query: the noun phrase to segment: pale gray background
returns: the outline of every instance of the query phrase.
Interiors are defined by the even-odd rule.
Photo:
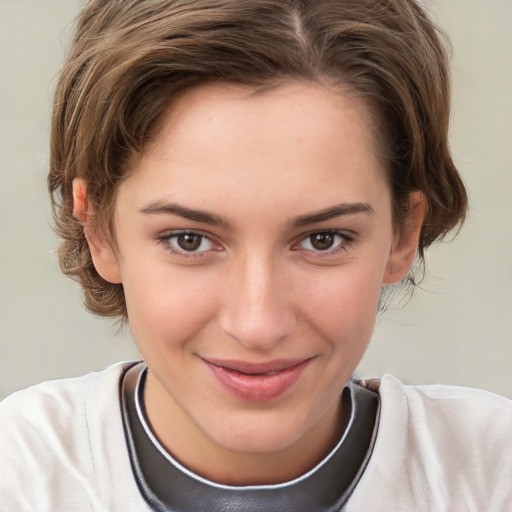
[[[358,371],[364,377],[390,372],[411,383],[443,382],[485,388],[512,397],[512,25],[512,0],[431,0],[426,2],[453,40],[454,99],[451,144],[457,162],[468,186],[471,200],[471,215],[458,239],[428,252],[428,273],[423,285],[405,309],[386,313],[378,322],[373,342]],[[138,357],[128,332],[118,334],[114,325],[107,320],[93,318],[82,309],[79,288],[60,275],[53,252],[58,245],[52,232],[45,182],[47,168],[49,116],[54,78],[63,58],[72,19],[82,4],[80,0],[0,0],[0,253],[0,396],[45,379],[77,375],[107,366],[110,362]]]

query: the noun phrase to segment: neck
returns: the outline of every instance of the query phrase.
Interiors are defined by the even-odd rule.
[[[144,392],[144,404],[149,425],[162,446],[181,464],[198,475],[217,483],[234,486],[267,485],[290,481],[302,475],[311,469],[327,455],[340,437],[350,412],[343,410],[341,400],[329,407],[324,415],[299,438],[294,438],[294,433],[271,427],[279,424],[279,409],[261,407],[247,414],[246,422],[241,421],[230,424],[228,417],[225,423],[217,421],[226,430],[216,437],[210,435],[193,420],[165,390],[151,372],[149,371]],[[265,414],[268,418],[269,429],[255,430],[250,420],[252,414]]]

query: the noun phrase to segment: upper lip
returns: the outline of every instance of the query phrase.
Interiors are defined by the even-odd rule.
[[[229,360],[210,358],[202,358],[207,363],[229,370],[247,374],[265,374],[273,372],[278,372],[293,367],[312,358],[278,359],[265,362],[253,362],[237,360]]]

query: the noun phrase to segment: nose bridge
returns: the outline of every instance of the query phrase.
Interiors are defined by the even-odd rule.
[[[295,324],[295,318],[288,292],[285,288],[282,269],[272,256],[260,253],[250,255],[239,260],[230,274],[227,292],[227,297],[221,317],[221,327],[230,335],[247,347],[264,350],[271,348],[274,344],[291,333]]]

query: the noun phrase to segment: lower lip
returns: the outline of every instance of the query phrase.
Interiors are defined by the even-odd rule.
[[[305,361],[272,374],[246,374],[220,366],[205,361],[206,364],[223,387],[236,397],[244,400],[258,402],[266,402],[277,398],[282,395],[296,383],[311,360],[309,359]]]

